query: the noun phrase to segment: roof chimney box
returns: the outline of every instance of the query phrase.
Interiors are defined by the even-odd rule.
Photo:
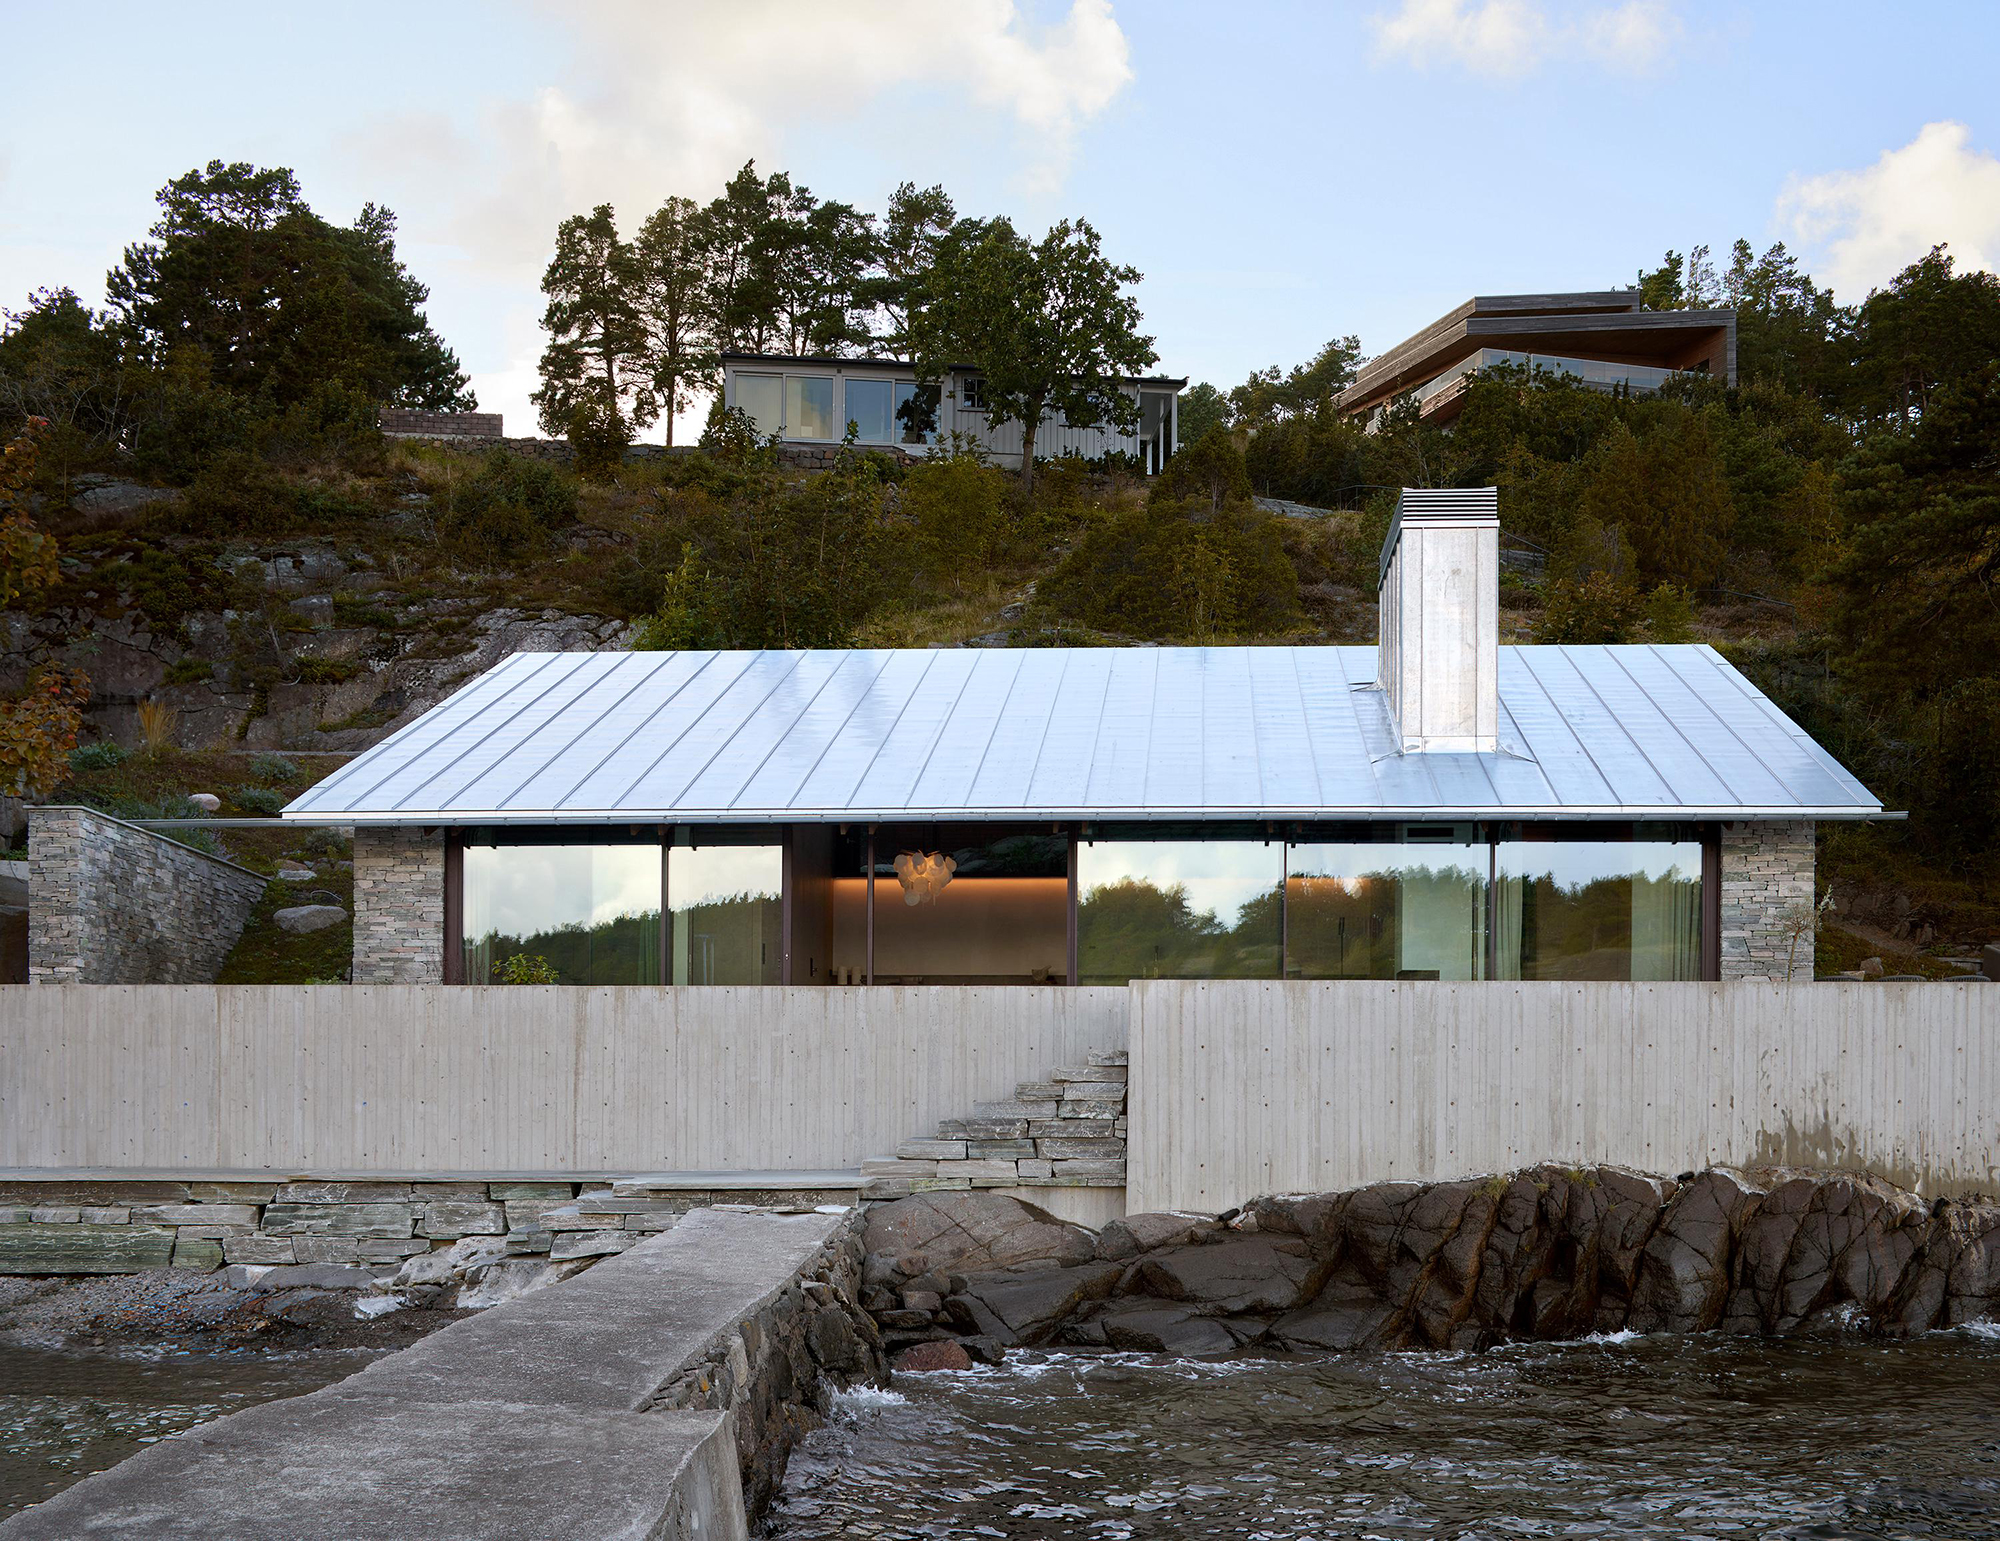
[[[1402,489],[1380,559],[1377,681],[1384,692],[1404,752],[1492,752],[1498,747],[1498,634],[1499,524],[1496,488],[1474,489]]]

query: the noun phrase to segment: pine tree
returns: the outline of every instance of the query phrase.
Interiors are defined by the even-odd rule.
[[[718,370],[712,322],[706,308],[707,274],[700,245],[700,208],[690,200],[672,196],[645,222],[634,245],[640,280],[640,306],[647,332],[647,362],[650,384],[666,424],[666,445],[673,446],[675,415],[690,408],[697,393],[715,389]]]
[[[651,424],[660,407],[648,363],[648,334],[641,304],[644,285],[640,263],[632,247],[619,238],[611,205],[604,204],[587,216],[572,216],[559,226],[555,252],[540,286],[549,297],[542,324],[551,337],[541,359],[542,387],[532,395],[544,432],[561,436],[588,420],[591,434]]]

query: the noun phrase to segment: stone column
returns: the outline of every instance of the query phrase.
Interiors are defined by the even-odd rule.
[[[1793,943],[1786,930],[1786,917],[1797,908],[1815,903],[1815,824],[1810,820],[1724,823],[1720,835],[1720,972],[1723,980],[1751,978],[1785,979]],[[1812,937],[1808,933],[1798,938],[1790,974],[1795,981],[1813,978]]]
[[[354,833],[354,919],[352,981],[357,984],[442,983],[445,945],[445,846],[442,832],[408,828],[360,826]]]

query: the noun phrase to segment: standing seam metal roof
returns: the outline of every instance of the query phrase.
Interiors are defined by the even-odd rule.
[[[1882,811],[1878,800],[1710,646],[1509,646],[1500,649],[1501,745],[1495,754],[1401,753],[1375,675],[1373,647],[906,650],[515,654],[300,797],[284,816],[326,823],[419,824],[832,821],[917,819],[1570,818],[1864,818]]]

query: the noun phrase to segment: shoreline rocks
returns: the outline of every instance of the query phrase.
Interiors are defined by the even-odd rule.
[[[1018,1344],[1219,1355],[1250,1350],[1461,1349],[1620,1331],[1898,1337],[1992,1317],[2000,1308],[2000,1203],[1923,1199],[1873,1176],[1841,1172],[1716,1169],[1669,1178],[1606,1166],[1576,1168],[1545,1164],[1516,1173],[1443,1182],[1388,1182],[1342,1193],[1264,1196],[1225,1216],[1131,1215],[1091,1233],[1016,1199],[979,1191],[928,1193],[874,1207],[866,1227],[863,1298],[902,1368],[936,1368],[952,1342],[985,1359]]]

